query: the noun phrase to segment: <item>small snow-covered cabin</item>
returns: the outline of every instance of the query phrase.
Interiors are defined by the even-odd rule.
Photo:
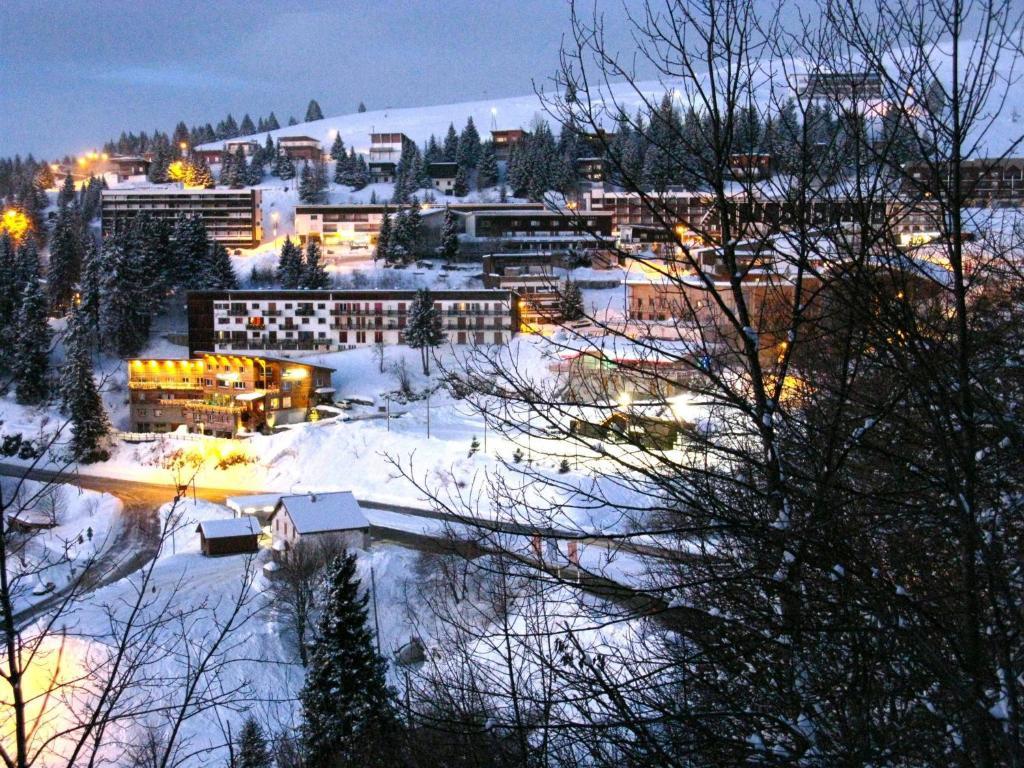
[[[204,555],[211,556],[251,553],[258,552],[259,523],[253,518],[248,516],[239,518],[204,521],[199,523],[196,530],[200,535],[201,550]]]
[[[331,537],[339,539],[346,548],[366,548],[369,541],[369,524],[358,502],[350,491],[282,496],[270,520],[275,551],[286,551],[292,548],[301,540],[313,537]]]

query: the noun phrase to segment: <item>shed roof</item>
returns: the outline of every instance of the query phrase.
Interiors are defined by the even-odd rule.
[[[199,523],[196,530],[201,533],[207,539],[233,538],[241,536],[256,535],[260,533],[259,524],[251,517],[244,517],[204,521]]]

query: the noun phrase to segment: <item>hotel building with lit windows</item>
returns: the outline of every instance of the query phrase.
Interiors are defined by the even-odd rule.
[[[311,408],[320,403],[332,401],[331,368],[272,357],[202,352],[192,354],[189,359],[131,359],[127,361],[131,430],[140,433],[160,433],[173,431],[184,425],[189,431],[221,437],[234,437],[242,432],[253,432],[307,420]]]
[[[418,293],[414,290],[238,290],[234,291],[195,291],[188,294],[189,342],[190,354],[205,350],[221,353],[256,354],[270,352],[291,356],[348,350],[377,344],[396,345],[402,343],[411,307]],[[431,295],[442,318],[442,327],[450,344],[505,344],[519,328],[518,299],[511,290],[470,290],[431,291]]]
[[[173,224],[181,214],[199,214],[211,239],[226,246],[253,247],[262,241],[262,224],[261,191],[256,189],[203,189],[172,186],[103,190],[102,195],[102,233],[105,238],[125,228],[135,216],[145,212],[156,218]]]

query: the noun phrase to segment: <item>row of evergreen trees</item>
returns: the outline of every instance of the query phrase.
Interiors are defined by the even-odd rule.
[[[276,276],[281,287],[285,289],[307,289],[314,290],[331,288],[331,281],[323,263],[321,248],[315,240],[308,240],[304,254],[299,245],[291,241],[290,237],[286,237],[281,249]]]
[[[414,196],[407,204],[399,207],[393,216],[385,206],[378,238],[375,258],[383,260],[386,264],[409,264],[421,255],[423,236],[423,225],[418,199]]]
[[[260,115],[255,122],[247,112],[239,123],[230,113],[225,118],[217,122],[215,126],[210,123],[189,127],[181,120],[170,134],[158,130],[150,134],[144,131],[137,134],[130,132],[122,132],[118,139],[106,142],[103,150],[110,153],[127,154],[155,153],[165,147],[179,152],[182,144],[192,147],[202,144],[274,131],[283,127],[273,111],[265,118]],[[316,99],[309,101],[304,120],[308,122],[323,119],[323,113]],[[296,125],[299,121],[293,116],[288,119],[287,125]]]
[[[345,185],[360,189],[368,184],[370,179],[367,165],[364,157],[357,154],[353,146],[346,152],[344,142],[339,132],[335,137],[330,150],[330,157],[335,161],[334,182],[338,184]]]

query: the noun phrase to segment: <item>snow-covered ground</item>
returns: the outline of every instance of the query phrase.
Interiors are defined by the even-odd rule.
[[[9,551],[12,555],[9,576],[15,580],[15,610],[20,611],[44,599],[50,590],[45,585],[53,584],[53,590],[60,590],[81,574],[83,569],[107,552],[117,536],[122,504],[118,499],[108,494],[81,489],[68,484],[48,485],[32,481],[19,482],[11,478],[0,478],[0,485],[5,501],[16,495],[7,517],[8,526],[13,518],[24,524],[55,525],[49,528],[20,533],[15,530],[10,533]]]

